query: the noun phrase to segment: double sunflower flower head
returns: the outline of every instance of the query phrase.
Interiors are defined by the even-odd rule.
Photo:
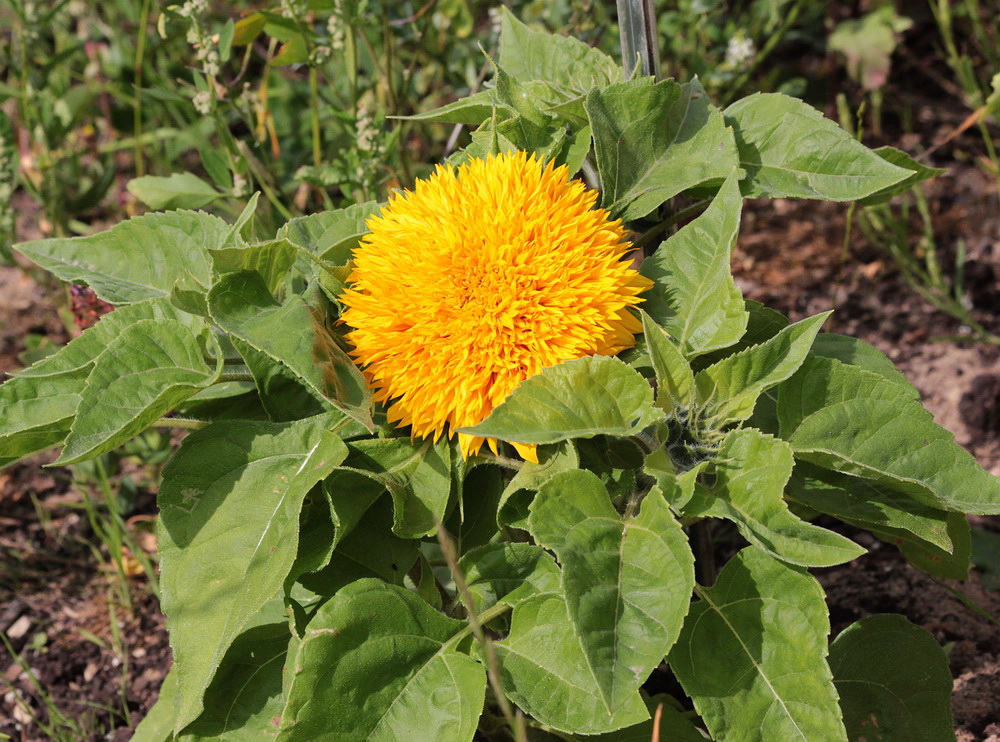
[[[634,269],[627,254],[631,248],[621,224],[595,205],[598,194],[570,177],[566,167],[542,163],[533,155],[515,152],[470,161],[457,168],[441,166],[412,190],[394,194],[379,215],[368,220],[369,231],[354,254],[354,268],[341,299],[353,357],[374,390],[375,400],[387,404],[390,423],[410,426],[415,437],[457,436],[464,457],[476,454],[485,441],[496,451],[496,442],[457,431],[480,423],[523,381],[549,366],[590,355],[614,355],[633,345],[642,325],[630,309],[643,300],[639,297],[652,283]],[[535,461],[534,446],[514,444],[523,457]]]

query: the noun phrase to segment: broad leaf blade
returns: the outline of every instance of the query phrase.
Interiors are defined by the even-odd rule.
[[[849,740],[856,742],[866,739],[895,739],[911,742],[937,742],[954,738],[951,708],[952,679],[947,658],[939,644],[928,631],[911,623],[901,615],[874,615],[863,619],[845,629],[831,645],[829,662],[840,698]]]
[[[681,351],[651,319],[648,314],[642,312],[643,333],[646,340],[648,351],[656,377],[657,383],[656,405],[669,413],[678,408],[685,410],[691,408],[695,402],[695,385],[693,373]]]
[[[176,320],[142,320],[128,326],[97,359],[88,377],[77,413],[57,464],[72,463],[110,451],[144,430],[198,391],[207,388],[218,378],[222,368],[222,358],[218,359],[214,370],[205,361],[200,342],[186,326]]]
[[[731,346],[741,338],[747,327],[748,317],[743,298],[730,273],[730,254],[738,233],[742,202],[734,173],[730,175],[706,211],[664,242],[641,266],[641,273],[656,284],[645,296],[644,310],[678,342],[684,355],[688,357]]]
[[[758,398],[762,392],[784,381],[793,375],[804,361],[821,326],[831,313],[827,312],[806,319],[782,329],[776,336],[760,344],[736,353],[701,371],[695,377],[699,405],[709,408],[716,427],[720,428],[730,423],[745,420],[751,416]]]
[[[142,176],[130,180],[127,185],[127,190],[154,211],[161,211],[173,209],[199,209],[226,195],[220,192],[200,178],[191,173],[173,173],[168,176]]]
[[[412,592],[374,580],[361,580],[341,589],[310,621],[298,650],[279,740],[286,742],[320,739],[361,739],[373,742],[393,742],[404,739],[472,741],[484,703],[486,680],[482,666],[467,655],[460,654],[447,644],[466,624],[441,615]]]
[[[714,738],[790,742],[847,742],[829,666],[826,661],[829,621],[821,587],[807,572],[782,564],[750,546],[739,553],[723,568],[714,587],[697,590],[702,599],[693,604],[679,639],[667,660]]]
[[[911,171],[890,163],[858,142],[849,134],[803,101],[780,94],[762,94],[758,93],[735,102],[724,111],[725,122],[734,128],[740,163],[748,175],[742,184],[744,197],[758,196],[848,201],[862,199],[911,177]]]
[[[105,232],[85,237],[49,239],[19,244],[16,249],[47,270],[64,280],[89,285],[100,298],[113,304],[127,304],[147,299],[168,297],[178,279],[191,277],[205,287],[211,283],[211,269],[207,249],[223,246],[230,227],[222,220],[202,212],[174,211],[141,216],[121,223]]]
[[[286,275],[295,263],[298,251],[296,245],[286,239],[277,239],[266,242],[243,246],[209,250],[215,273],[220,274],[245,270],[253,270],[261,275],[270,292],[275,293],[283,282]]]
[[[946,173],[946,169],[938,168],[930,168],[920,163],[906,153],[889,146],[884,146],[874,150],[875,154],[892,164],[910,171],[910,176],[859,201],[861,205],[868,206],[889,202],[893,196],[905,192],[924,180]]]
[[[736,148],[732,133],[725,124],[721,112],[712,105],[697,79],[682,85],[670,80],[654,83],[650,77],[593,89],[587,96],[586,109],[593,131],[595,150],[603,191],[602,206],[615,217],[626,221],[646,216],[669,198],[697,185],[720,185],[737,165]]]
[[[223,329],[287,367],[319,398],[348,414],[370,430],[374,427],[371,418],[371,394],[364,377],[348,356],[337,344],[301,297],[292,294],[282,305],[275,302],[261,275],[254,271],[241,271],[224,275],[211,289],[208,300],[211,316]]]
[[[557,593],[542,593],[518,602],[513,611],[510,635],[495,645],[505,692],[519,707],[539,721],[556,729],[581,734],[598,734],[634,725],[648,719],[649,715],[637,692],[612,714],[607,714],[600,690],[587,663],[585,654],[575,633],[567,630],[570,620],[564,597]]]
[[[908,389],[877,374],[831,359],[810,357],[797,374],[779,388],[778,403],[781,436],[791,444],[797,457],[827,468],[879,482],[935,508],[970,513],[989,514],[1000,513],[1000,480],[982,470],[970,454],[955,443],[953,435],[937,425]]]
[[[467,586],[475,602],[475,611],[481,612],[500,602],[514,607],[522,600],[537,594],[560,591],[561,576],[559,568],[550,554],[539,546],[527,543],[510,542],[487,545],[474,549],[463,556],[459,563],[459,571],[464,575]]]
[[[346,457],[347,449],[336,435],[324,429],[335,422],[331,417],[320,417],[290,424],[223,420],[191,434],[165,468],[158,503],[160,507],[159,538],[163,600],[179,684],[178,731],[201,714],[203,694],[228,648],[250,619],[280,588],[296,556],[300,509],[307,491]]]
[[[328,211],[292,219],[279,231],[278,235],[324,259],[339,265],[345,265],[350,257],[350,251],[355,247],[362,236],[368,233],[367,219],[381,211],[381,204],[371,201],[338,210]]]
[[[45,377],[74,372],[84,368],[94,361],[127,327],[141,320],[175,320],[184,324],[196,333],[205,325],[202,320],[174,307],[168,299],[152,299],[121,307],[101,317],[97,323],[58,351],[27,368],[15,373],[16,377]]]
[[[601,434],[625,437],[637,433],[657,420],[661,414],[654,408],[652,391],[645,379],[616,358],[601,356],[589,356],[544,369],[541,373],[522,382],[506,400],[492,412],[486,420],[473,427],[458,429],[461,433],[529,444],[546,444],[579,437],[590,437]]]
[[[9,379],[0,386],[0,408],[4,411],[0,417],[0,468],[32,454],[62,443],[69,433],[73,419],[80,404],[88,373],[89,366],[79,370],[48,378],[19,378]]]
[[[376,479],[390,492],[394,506],[393,532],[404,538],[417,538],[432,534],[443,520],[451,491],[451,449],[445,437],[438,440],[397,438],[384,440],[361,440],[349,444],[352,455],[347,463],[353,471]]]
[[[596,475],[588,471],[578,470],[557,474],[542,487],[532,505],[528,526],[538,542],[554,551],[562,566],[564,588],[569,616],[601,695],[605,710],[609,715],[627,703],[675,642],[687,611],[694,582],[693,559],[686,537],[657,488],[647,494],[636,517],[622,518],[612,506],[607,490]]]
[[[848,562],[865,553],[864,549],[849,539],[801,520],[790,512],[783,497],[784,489],[792,472],[793,456],[788,444],[751,428],[733,430],[722,442],[717,455],[715,486],[709,491],[704,491],[683,513],[689,517],[705,515],[727,518],[735,523],[744,537],[770,555],[787,562],[803,566],[824,567]]]
[[[252,627],[244,632],[233,642],[205,695],[205,712],[176,738],[178,742],[241,742],[254,739],[263,740],[276,738],[278,730],[274,720],[280,718],[284,705],[282,689],[283,670],[291,639],[287,621]]]

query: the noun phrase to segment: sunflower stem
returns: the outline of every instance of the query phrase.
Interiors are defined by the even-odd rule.
[[[491,464],[492,463],[511,470],[518,471],[522,468],[525,462],[519,460],[492,454],[493,453],[481,452],[474,457]]]

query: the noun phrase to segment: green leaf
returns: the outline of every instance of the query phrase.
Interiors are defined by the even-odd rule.
[[[206,362],[198,338],[184,325],[174,320],[141,320],[126,327],[97,359],[89,375],[63,451],[56,463],[61,465],[92,458],[115,448],[144,430],[198,391],[211,385],[221,374],[223,360],[219,357],[213,370]]]
[[[282,686],[283,670],[291,638],[287,621],[281,623],[256,626],[247,630],[234,640],[205,694],[205,712],[177,737],[178,742],[197,742],[213,740],[220,742],[237,742],[272,739],[277,735],[277,725],[273,720],[280,719],[284,705]]]
[[[979,528],[971,530],[971,556],[973,565],[981,572],[981,585],[988,590],[1000,590],[1000,534]]]
[[[561,575],[559,569],[551,555],[539,546],[515,541],[485,545],[472,550],[463,556],[459,562],[459,572],[463,574],[467,585],[475,603],[474,609],[479,613],[501,602],[513,607],[523,600],[534,595],[560,591]]]
[[[556,473],[579,468],[579,458],[576,448],[570,443],[563,443],[558,445],[546,447],[538,450],[539,463],[525,462],[510,481],[502,494],[497,510],[497,524],[501,527],[513,527],[527,530],[528,507],[538,489]]]
[[[357,244],[360,238],[369,232],[367,225],[368,218],[379,213],[383,205],[373,201],[352,205],[343,209],[322,212],[292,219],[277,233],[279,238],[285,237],[293,243],[312,252],[321,258],[339,265],[346,265],[350,258],[351,251]]]
[[[304,35],[300,34],[296,34],[281,46],[277,53],[270,61],[270,65],[278,67],[283,66],[289,66],[308,62],[309,56],[308,49]]]
[[[134,218],[113,227],[108,231],[85,237],[47,239],[16,245],[17,249],[40,266],[65,281],[87,284],[100,298],[113,304],[126,304],[153,298],[169,297],[176,281],[189,277],[206,286],[212,282],[208,249],[220,247],[230,228],[223,220],[201,212],[173,211]]]
[[[89,369],[83,369],[47,378],[13,378],[0,385],[0,409],[4,410],[0,418],[0,469],[27,456],[62,443],[70,430],[73,419],[80,404]]]
[[[911,176],[911,171],[890,163],[858,142],[849,134],[803,101],[781,94],[763,94],[757,93],[735,102],[724,111],[725,122],[734,128],[740,163],[748,175],[741,185],[745,197],[759,196],[849,201],[861,199],[901,182]]]
[[[279,739],[283,742],[329,739],[395,742],[405,739],[472,741],[484,703],[486,679],[483,667],[472,658],[456,651],[449,642],[466,624],[443,616],[410,591],[375,580],[361,580],[345,587],[319,610],[308,626],[297,653]]]
[[[831,333],[820,333],[816,337],[811,350],[812,355],[833,359],[858,367],[881,376],[886,380],[899,385],[902,392],[919,401],[920,395],[907,378],[886,355],[865,341],[852,337]]]
[[[474,427],[462,428],[457,432],[527,444],[546,444],[579,437],[590,437],[601,434],[621,436],[634,435],[657,420],[661,414],[654,408],[652,391],[644,378],[615,357],[591,356],[558,364],[522,382],[503,403],[494,409],[487,419]]]
[[[747,327],[748,317],[743,298],[730,273],[730,254],[738,234],[742,201],[735,176],[731,174],[706,211],[662,243],[655,253],[643,261],[640,272],[656,284],[646,294],[643,309],[676,340],[685,356],[689,357],[730,346],[741,338]]]
[[[500,466],[480,465],[471,469],[461,483],[461,506],[453,509],[445,525],[455,542],[460,556],[471,549],[490,542],[498,533],[497,514],[500,500],[507,483]]]
[[[325,428],[337,426],[336,419],[326,416],[289,424],[242,421],[219,421],[189,435],[165,468],[158,500],[160,511],[158,530],[163,600],[179,684],[176,727],[178,731],[199,716],[203,706],[202,697],[230,645],[254,614],[281,588],[297,554],[300,509],[307,491],[346,457],[347,449],[335,434]]]
[[[447,439],[443,437],[436,442],[429,438],[412,440],[405,438],[357,440],[349,444],[352,456],[344,467],[377,480],[391,494],[394,505],[393,532],[404,538],[417,538],[435,533],[439,523],[443,521],[451,490],[451,459],[452,451]]]
[[[642,78],[591,90],[586,98],[586,109],[593,131],[595,151],[603,191],[602,207],[626,222],[647,215],[668,199],[697,185],[721,185],[737,165],[736,146],[719,110],[712,105],[697,78],[682,86],[670,79],[655,83],[651,78]]]
[[[225,196],[208,183],[191,173],[173,173],[168,177],[152,176],[142,176],[130,180],[127,185],[127,190],[154,211],[162,211],[174,209],[199,209]]]
[[[297,252],[296,246],[287,239],[278,239],[270,241],[246,246],[210,250],[214,271],[218,274],[246,270],[255,271],[261,275],[272,295],[282,285],[286,275],[295,263]]]
[[[609,715],[626,704],[673,645],[687,612],[694,581],[693,558],[686,537],[657,488],[647,494],[637,515],[623,518],[615,511],[603,483],[591,472],[578,470],[560,473],[543,485],[531,506],[529,529],[540,544],[554,551],[562,567],[565,596],[571,624],[582,645],[589,668],[600,691],[605,712]]]
[[[662,409],[669,414],[677,408],[684,410],[691,408],[695,402],[695,391],[694,375],[682,352],[666,335],[662,329],[651,320],[648,314],[642,311],[643,332],[648,347],[648,351],[657,380],[656,406]]]
[[[761,344],[750,347],[698,372],[695,377],[699,406],[707,407],[716,428],[749,418],[761,393],[791,377],[804,361],[821,326],[829,316],[830,311],[806,319],[782,329],[777,335]]]
[[[955,443],[953,435],[933,422],[933,418],[905,387],[859,367],[824,358],[810,357],[802,366],[798,373],[779,388],[778,403],[781,437],[790,442],[797,457],[824,467],[881,483],[906,494],[934,508],[984,514],[1000,513],[1000,480],[982,470],[970,454]]]
[[[283,422],[296,420],[322,413],[327,407],[309,389],[292,370],[269,355],[256,349],[251,345],[235,337],[230,337],[230,341],[243,358],[254,380],[255,387],[261,403],[272,422]]]
[[[829,622],[823,592],[816,580],[802,570],[784,564],[751,547],[740,551],[722,570],[714,587],[697,589],[700,600],[692,605],[679,639],[667,660],[687,694],[691,697],[712,738],[769,741],[834,742],[847,740],[829,667],[826,662]]]
[[[223,275],[209,292],[208,301],[212,317],[222,329],[286,366],[320,399],[348,414],[371,431],[374,427],[371,417],[371,393],[361,373],[300,296],[292,295],[281,305],[273,299],[263,278],[256,271],[241,271]]]
[[[918,162],[906,153],[889,146],[884,146],[874,150],[875,154],[892,164],[910,171],[910,176],[892,186],[883,189],[859,201],[862,206],[870,206],[888,202],[894,196],[909,190],[918,183],[945,173],[947,169],[937,168],[930,168]]]
[[[912,538],[888,539],[891,543],[895,543],[906,558],[914,566],[930,574],[948,579],[963,580],[967,579],[971,563],[971,531],[967,518],[963,513],[949,512],[946,517],[948,538],[951,545],[949,549],[944,549],[931,543]],[[884,534],[872,529],[875,534],[884,537]]]
[[[493,97],[490,91],[482,91],[432,110],[412,115],[398,117],[407,120],[440,123],[454,123],[478,126],[491,117],[495,105]]]
[[[906,540],[918,539],[950,552],[954,547],[948,533],[948,512],[925,505],[900,492],[879,483],[828,470],[806,462],[798,462],[787,487],[788,498],[815,510],[876,533],[899,547]]]
[[[576,633],[567,629],[571,624],[565,598],[557,593],[544,593],[523,599],[514,607],[509,637],[495,645],[504,692],[517,706],[540,722],[559,730],[581,734],[597,734],[635,725],[650,717],[638,693],[634,693],[612,714],[607,713],[600,688],[595,679]]]
[[[952,678],[946,655],[930,633],[899,615],[873,615],[854,623],[842,632],[831,645],[829,662],[840,697],[848,737],[851,741],[890,739],[911,742],[936,742],[955,739],[951,709]]]
[[[832,566],[850,561],[865,553],[864,549],[849,539],[801,520],[790,512],[783,498],[784,488],[792,472],[793,456],[788,444],[751,428],[733,430],[723,441],[716,456],[716,483],[710,491],[703,491],[684,511],[685,517],[710,516],[726,518],[734,522],[743,536],[771,556],[796,565],[820,567]]]
[[[379,501],[368,507],[361,517],[353,524],[347,535],[341,538],[338,528],[336,547],[327,565],[316,572],[301,576],[300,581],[307,589],[324,596],[332,596],[345,586],[365,578],[374,578],[391,584],[402,585],[405,577],[417,559],[419,542],[415,540],[401,539],[391,532],[392,508],[388,499]]]
[[[203,320],[177,309],[166,299],[152,299],[121,307],[101,317],[97,323],[52,355],[45,358],[26,369],[16,372],[16,376],[22,378],[49,377],[78,371],[87,367],[129,326],[141,320],[174,320],[185,324],[196,333],[204,326]]]
[[[540,81],[545,83],[549,95],[535,97],[543,102],[542,109],[559,107],[562,119],[585,123],[582,100],[590,89],[600,89],[623,79],[623,70],[617,62],[605,53],[574,38],[534,30],[519,21],[507,8],[502,7],[500,45],[498,63],[512,77],[521,82]]]

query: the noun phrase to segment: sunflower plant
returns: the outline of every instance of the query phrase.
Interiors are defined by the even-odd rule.
[[[157,703],[136,734],[137,740],[670,740],[941,740],[951,736],[948,662],[932,635],[897,616],[866,617],[829,642],[830,622],[822,588],[808,570],[856,560],[865,549],[827,525],[839,520],[896,544],[915,566],[941,577],[967,575],[970,537],[965,513],[1000,513],[1000,486],[923,409],[916,391],[884,355],[859,340],[821,331],[826,313],[797,322],[742,296],[728,269],[745,197],[876,202],[934,174],[895,148],[870,151],[803,102],[781,95],[751,95],[720,111],[695,81],[628,78],[610,57],[573,39],[531,30],[506,12],[491,87],[417,119],[475,126],[469,146],[391,199],[293,219],[267,240],[255,236],[253,199],[235,224],[193,210],[147,214],[92,236],[25,243],[18,250],[63,280],[86,284],[117,308],[81,336],[0,386],[0,465],[60,445],[59,464],[83,461],[114,449],[152,425],[191,429],[163,471],[158,528],[162,599],[174,660]]]

